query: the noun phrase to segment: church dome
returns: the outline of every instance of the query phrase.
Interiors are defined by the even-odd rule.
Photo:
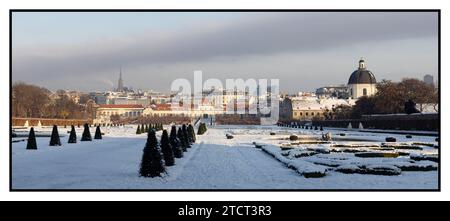
[[[348,84],[375,84],[376,82],[375,76],[374,76],[372,72],[366,69],[365,63],[363,59],[362,58],[359,62],[359,66],[358,70],[354,71],[351,75],[348,81]]]

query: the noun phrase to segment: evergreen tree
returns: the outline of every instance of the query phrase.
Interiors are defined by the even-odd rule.
[[[197,133],[198,135],[202,135],[203,134],[207,131],[206,124],[204,123],[200,123]]]
[[[170,138],[170,143],[172,147],[175,158],[182,158],[183,156],[183,149],[182,149],[180,140],[177,137],[177,132],[176,127],[174,124],[171,129]]]
[[[147,141],[143,151],[143,154],[140,166],[140,171],[139,169],[140,176],[147,177],[153,177],[160,176],[165,170],[162,160],[161,154],[157,146],[158,146],[158,141],[157,143],[156,135],[154,130],[150,130],[148,134]]]
[[[187,131],[187,127],[184,123],[182,126],[183,139],[184,138],[187,145],[186,147],[189,148],[191,147],[191,141],[189,139],[189,135]]]
[[[141,133],[146,133],[145,129],[144,124],[141,124]]]
[[[323,131],[323,126],[320,126],[320,131]]]
[[[147,123],[145,126],[145,132],[149,133],[147,132],[149,132],[149,125]]]
[[[197,135],[201,135],[202,134],[202,130],[201,132],[202,128],[201,130],[202,124],[203,123],[199,123],[199,125],[197,131]]]
[[[406,114],[419,113],[421,112],[416,108],[416,103],[410,99],[406,102],[405,101],[404,107],[404,111]]]
[[[169,138],[167,131],[168,130],[163,130],[163,131],[161,139],[161,150],[163,154],[166,167],[167,166],[172,166],[175,164],[173,151],[170,143]]]
[[[83,130],[81,141],[92,141],[92,138],[90,132],[89,126],[86,122],[86,124],[84,124],[84,132]]]
[[[71,129],[68,141],[68,143],[76,143],[77,141],[76,133],[74,125],[71,125]]]
[[[187,152],[187,146],[186,141],[183,136],[182,128],[180,128],[182,127],[178,128],[177,136],[180,141],[180,142],[183,152]]]
[[[53,128],[50,141],[49,145],[52,146],[61,146],[60,138],[59,135],[58,130],[56,125],[54,125]]]
[[[35,128],[31,127],[30,130],[27,142],[27,146],[26,149],[29,150],[35,150],[37,149],[37,145],[36,140],[34,129]]]
[[[196,141],[196,138],[194,129],[192,125],[193,124],[189,124],[188,129],[188,133],[190,138],[192,142],[193,143],[197,142]]]
[[[141,132],[140,125],[138,125],[136,132],[136,134],[141,134]]]
[[[102,134],[101,133],[100,126],[97,126],[96,129],[95,136],[94,134],[94,139],[102,139]]]

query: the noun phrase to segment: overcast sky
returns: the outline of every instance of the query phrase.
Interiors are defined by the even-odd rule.
[[[203,70],[203,78],[276,78],[280,79],[280,91],[290,92],[309,91],[322,86],[346,84],[350,75],[357,67],[359,58],[364,57],[368,68],[374,73],[377,80],[386,79],[398,81],[406,77],[422,78],[426,74],[432,74],[437,81],[438,69],[438,34],[437,13],[429,12],[246,12],[136,12],[132,13],[116,12],[83,13],[67,12],[14,12],[12,21],[13,71],[12,75],[13,81],[23,81],[52,89],[71,89],[87,91],[109,90],[116,86],[120,67],[123,73],[124,84],[134,88],[168,91],[173,80],[179,78],[192,79],[194,70]]]

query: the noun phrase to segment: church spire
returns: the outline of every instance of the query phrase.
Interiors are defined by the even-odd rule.
[[[119,78],[118,82],[118,86],[117,91],[121,92],[122,91],[124,90],[123,85],[122,73],[122,69],[120,66]]]

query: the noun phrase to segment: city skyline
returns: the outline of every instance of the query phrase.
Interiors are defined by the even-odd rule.
[[[311,91],[322,86],[346,84],[349,74],[357,68],[357,61],[361,56],[366,59],[368,68],[377,76],[377,80],[387,79],[397,81],[407,77],[422,79],[428,73],[438,80],[438,35],[437,13],[429,12],[332,12],[281,12],[221,12],[182,12],[99,13],[46,13],[14,12],[13,17],[13,57],[13,81],[23,81],[52,89],[71,89],[83,91],[107,90],[116,87],[120,67],[123,73],[124,85],[142,89],[152,89],[165,92],[169,90],[171,81],[178,78],[192,79],[194,70],[202,70],[206,78],[280,78],[280,90],[292,93],[299,91]]]

